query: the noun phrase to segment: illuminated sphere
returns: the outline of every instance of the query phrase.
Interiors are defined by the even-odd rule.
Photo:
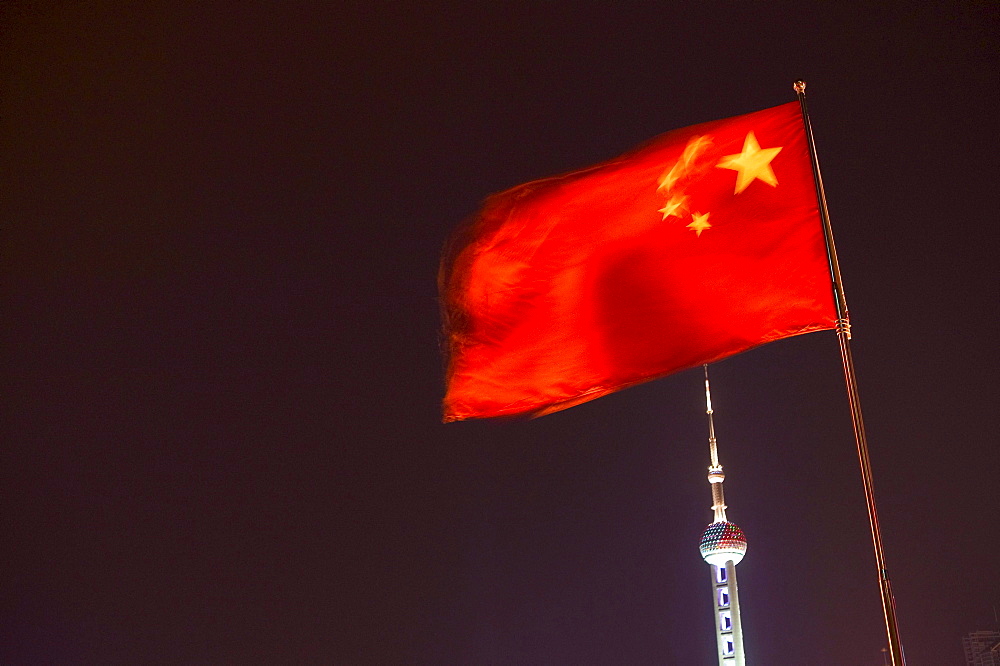
[[[701,539],[700,548],[703,559],[710,564],[720,567],[725,566],[726,562],[731,560],[737,565],[743,558],[747,549],[747,540],[743,532],[736,524],[726,521],[719,521],[711,524],[706,528]]]

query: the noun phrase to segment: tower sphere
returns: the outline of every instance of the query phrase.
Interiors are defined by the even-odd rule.
[[[747,540],[741,529],[734,523],[727,521],[719,521],[711,524],[706,528],[701,538],[700,549],[703,559],[708,563],[720,567],[725,566],[726,562],[731,560],[737,565],[743,558],[747,549]]]

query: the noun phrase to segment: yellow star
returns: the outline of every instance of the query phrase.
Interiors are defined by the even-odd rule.
[[[672,168],[661,176],[658,182],[657,191],[669,191],[673,186],[675,182],[679,179],[680,175],[679,163],[676,163]]]
[[[702,215],[700,213],[694,212],[692,216],[693,221],[686,226],[696,232],[697,236],[700,237],[700,234],[705,230],[711,228],[712,225],[708,222],[709,213]]]
[[[661,175],[658,185],[658,191],[669,191],[674,185],[678,179],[692,171],[696,159],[713,144],[709,136],[695,136],[688,141],[680,159],[672,166],[670,170]]]
[[[778,182],[770,165],[775,156],[781,151],[783,147],[761,149],[752,131],[749,131],[746,137],[742,153],[725,156],[716,166],[720,168],[730,169],[738,171],[738,175],[734,194],[739,194],[749,186],[755,179],[759,179],[773,186],[777,186]]]
[[[676,216],[680,217],[680,215],[677,211],[687,202],[687,196],[672,196],[663,208],[659,209],[662,215],[662,220],[666,220],[669,216]]]

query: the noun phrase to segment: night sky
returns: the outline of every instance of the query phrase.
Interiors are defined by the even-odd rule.
[[[535,420],[441,424],[443,382],[436,277],[441,248],[454,228],[490,194],[527,181],[606,160],[666,130],[793,101],[792,81],[805,78],[854,331],[853,347],[868,431],[886,554],[908,666],[962,664],[962,634],[995,627],[994,605],[1000,606],[998,474],[1000,282],[997,278],[998,8],[993,2],[843,3],[444,3],[6,2],[0,6],[3,395],[0,659],[3,663],[628,664],[709,665],[715,658],[709,574],[696,546],[712,517],[701,369],[691,370]],[[746,649],[754,665],[879,666],[885,641],[874,562],[835,335],[824,331],[781,341],[713,365],[713,398],[730,515],[749,535],[749,553],[739,568]]]

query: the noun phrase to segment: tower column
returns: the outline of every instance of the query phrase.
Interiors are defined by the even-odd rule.
[[[732,613],[734,648],[734,658],[733,662],[735,666],[745,666],[745,659],[743,647],[743,638],[741,620],[741,615],[739,609],[739,592],[736,571],[736,564],[732,561],[727,561],[726,568],[730,583],[730,589]]]

